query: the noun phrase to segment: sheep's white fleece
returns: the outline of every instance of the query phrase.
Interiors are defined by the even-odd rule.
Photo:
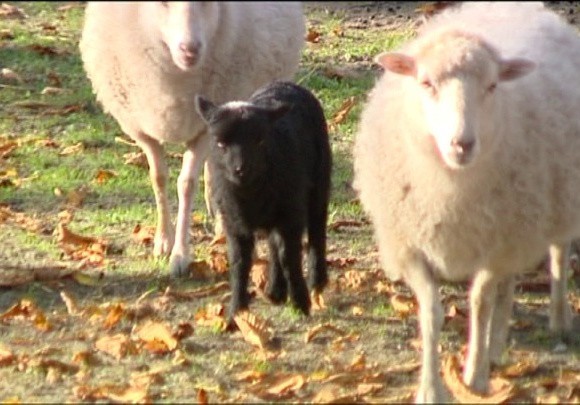
[[[129,135],[141,131],[158,140],[172,142],[184,142],[196,137],[205,126],[193,108],[193,97],[198,93],[219,103],[248,98],[254,90],[275,79],[291,79],[297,70],[304,39],[304,20],[300,2],[285,2],[282,7],[278,2],[218,2],[219,18],[214,36],[208,40],[208,48],[203,67],[192,72],[183,72],[176,68],[160,40],[156,25],[150,21],[156,17],[152,12],[153,2],[89,2],[86,9],[85,24],[80,45],[84,65],[99,100],[107,111],[117,119],[123,130]]]
[[[373,90],[362,116],[355,147],[355,183],[363,203],[375,225],[384,268],[393,278],[398,278],[401,267],[398,262],[409,250],[420,251],[442,277],[452,280],[466,279],[481,267],[496,268],[501,272],[518,271],[540,262],[550,242],[566,242],[580,235],[580,156],[577,152],[580,144],[580,40],[573,28],[564,26],[555,14],[545,11],[542,4],[498,3],[467,3],[461,8],[442,14],[424,27],[419,38],[402,51],[411,53],[420,41],[429,39],[428,33],[443,27],[455,27],[479,35],[496,48],[504,58],[525,57],[537,63],[536,71],[524,78],[500,84],[497,89],[498,116],[489,118],[499,125],[491,140],[482,145],[482,154],[472,166],[459,171],[449,170],[443,166],[428,136],[417,131],[421,118],[414,107],[417,103],[410,79],[387,71]]]

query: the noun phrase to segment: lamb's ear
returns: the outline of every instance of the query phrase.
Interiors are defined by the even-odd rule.
[[[380,54],[374,59],[375,63],[379,64],[386,70],[399,74],[414,77],[416,74],[416,64],[414,58],[410,56],[400,53],[396,53],[388,52]]]
[[[196,110],[205,122],[209,123],[217,107],[215,104],[199,95],[196,95],[194,101]]]
[[[281,118],[292,108],[292,104],[283,103],[279,102],[274,105],[266,110],[269,118],[273,122]]]
[[[536,65],[534,62],[527,59],[517,58],[509,59],[500,61],[500,68],[499,77],[500,81],[507,81],[516,79],[524,76],[531,72],[535,69]]]

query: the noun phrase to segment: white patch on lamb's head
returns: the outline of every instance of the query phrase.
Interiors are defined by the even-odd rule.
[[[246,101],[229,101],[222,106],[223,108],[231,110],[237,110],[244,107],[248,107],[252,106],[252,104]]]
[[[400,54],[385,54],[378,57],[377,61],[386,69],[398,74],[406,75],[413,78],[419,98],[425,132],[433,138],[439,155],[446,166],[452,169],[464,168],[472,164],[480,154],[481,150],[493,143],[494,107],[495,88],[499,82],[525,76],[533,67],[533,63],[522,59],[502,60],[496,50],[478,36],[458,31],[443,31],[420,39],[410,55]]]
[[[218,7],[217,2],[160,2],[156,9],[158,13],[159,28],[163,42],[169,51],[173,63],[180,69],[184,71],[190,71],[201,65],[218,25]]]

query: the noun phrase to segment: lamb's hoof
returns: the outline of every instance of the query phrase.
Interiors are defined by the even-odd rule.
[[[170,262],[170,274],[172,278],[184,278],[190,276],[191,271],[190,270],[190,260],[182,256],[172,256]]]

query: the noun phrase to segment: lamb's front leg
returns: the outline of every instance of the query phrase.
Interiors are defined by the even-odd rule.
[[[572,326],[572,314],[571,309],[568,303],[567,290],[567,271],[569,263],[570,244],[551,245],[549,250],[550,256],[551,289],[549,326],[554,333],[562,334],[571,330]]]
[[[227,234],[227,243],[228,257],[230,265],[230,288],[232,293],[227,321],[230,328],[234,325],[233,318],[239,310],[248,309],[250,298],[248,292],[248,287],[249,275],[252,263],[252,256],[255,242],[253,234],[246,235],[240,234]]]
[[[306,283],[302,273],[302,246],[301,239],[302,233],[299,228],[289,227],[286,229],[281,229],[280,232],[273,231],[276,243],[278,258],[281,265],[284,276],[287,282],[288,289],[288,293],[294,305],[306,315],[310,315],[311,302]]]
[[[157,221],[153,252],[155,256],[169,255],[173,247],[174,241],[174,232],[170,217],[168,200],[167,195],[167,184],[168,171],[164,156],[164,150],[158,141],[141,132],[133,137],[146,155],[149,167],[149,174],[156,201],[157,215]]]
[[[481,270],[476,273],[474,278],[470,293],[470,326],[468,348],[468,353],[464,370],[464,382],[474,390],[481,393],[486,393],[488,389],[490,369],[489,346],[489,336],[491,325],[491,319],[496,302],[496,298],[498,283],[498,279],[491,270]],[[490,341],[494,341],[493,336]]]
[[[190,257],[189,252],[189,233],[191,222],[191,214],[198,182],[204,163],[209,151],[209,137],[204,133],[199,135],[192,141],[187,144],[187,148],[183,156],[182,168],[178,178],[177,185],[179,204],[176,222],[175,243],[171,252],[170,265],[171,275],[174,277],[180,277],[187,276],[189,272]]]
[[[414,293],[418,301],[420,329],[422,338],[422,366],[419,386],[416,398],[417,403],[440,403],[447,400],[444,387],[439,373],[440,365],[438,350],[439,335],[443,324],[444,314],[437,283],[427,265],[419,258],[412,257],[405,264],[404,279]]]

